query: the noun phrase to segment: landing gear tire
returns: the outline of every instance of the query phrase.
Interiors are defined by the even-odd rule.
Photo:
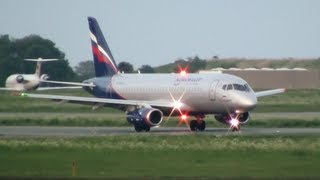
[[[196,123],[198,124],[198,130],[200,131],[204,131],[206,127],[206,123],[203,119],[200,123]]]
[[[142,127],[138,125],[134,125],[135,130],[136,132],[140,132],[144,129]]]
[[[147,132],[151,131],[150,130],[150,126],[145,126],[145,127],[137,125],[134,125],[135,130],[136,132],[140,132],[144,130]]]
[[[195,131],[199,130],[200,131],[204,131],[206,127],[206,124],[204,120],[199,121],[195,120],[191,120],[190,123],[190,129],[191,131]]]
[[[192,131],[196,131],[197,129],[197,121],[195,120],[191,120],[190,123],[190,130]]]
[[[148,127],[145,127],[145,131],[148,132],[150,131],[150,126],[146,126]]]
[[[236,127],[233,127],[231,128],[232,132],[236,132],[240,131],[240,126]]]

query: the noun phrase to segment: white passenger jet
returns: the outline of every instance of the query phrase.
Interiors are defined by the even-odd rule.
[[[42,90],[44,89],[40,88],[39,87],[41,80],[46,80],[50,77],[46,74],[40,74],[41,70],[42,62],[55,61],[59,59],[45,59],[39,58],[37,59],[24,59],[27,61],[33,61],[37,62],[35,72],[34,74],[15,74],[11,75],[6,79],[5,86],[4,88],[0,88],[0,90],[17,91],[25,91],[34,90],[39,89],[37,90]]]
[[[254,92],[246,81],[236,76],[227,74],[193,74],[189,73],[167,74],[125,74],[119,73],[116,63],[106,42],[98,24],[95,18],[88,17],[92,50],[95,68],[96,77],[84,81],[82,87],[96,97],[61,96],[57,95],[31,94],[23,93],[20,95],[32,98],[40,98],[73,103],[90,104],[96,107],[100,107],[107,106],[123,110],[127,113],[127,121],[134,125],[135,131],[149,131],[151,127],[156,127],[161,125],[165,116],[179,116],[181,121],[186,122],[192,131],[201,131],[205,130],[206,124],[204,120],[205,116],[212,113],[218,121],[229,125],[231,129],[236,131],[240,129],[240,125],[249,121],[249,112],[255,108],[257,103],[257,98],[284,92],[286,89],[277,89],[258,92]],[[191,116],[196,118],[190,121],[187,119]]]
[[[66,89],[70,89],[81,88],[81,86],[91,86],[87,84],[78,83],[74,83],[68,82],[67,83],[59,81],[49,81],[49,75],[47,74],[42,74],[41,76],[41,68],[43,63],[46,62],[52,61],[56,61],[59,59],[45,59],[40,58],[36,59],[24,59],[27,61],[32,61],[37,62],[34,74],[13,74],[9,76],[6,80],[5,85],[5,87],[0,87],[0,90],[11,91],[17,91],[21,92],[35,90],[41,91],[42,90],[47,90]],[[70,85],[74,85],[75,86],[55,87],[39,87],[41,82],[49,83],[54,84]]]

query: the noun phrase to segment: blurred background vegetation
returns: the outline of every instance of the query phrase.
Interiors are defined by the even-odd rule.
[[[56,58],[60,60],[52,62],[48,65],[44,65],[42,69],[42,74],[49,74],[51,80],[70,81],[81,81],[93,77],[94,75],[93,60],[78,60],[79,63],[74,67],[71,67],[68,60],[65,56],[65,53],[60,50],[52,40],[42,38],[38,35],[31,35],[18,39],[13,38],[8,35],[0,35],[0,86],[4,86],[5,80],[9,75],[17,73],[34,73],[35,69],[35,64],[32,62],[27,62],[22,59],[29,58]],[[320,58],[308,59],[295,59],[291,58],[281,59],[256,59],[234,58],[219,58],[217,55],[206,59],[202,59],[197,56],[193,57],[188,57],[184,59],[180,58],[175,60],[171,63],[155,67],[146,64],[134,69],[134,65],[128,62],[120,60],[118,66],[120,72],[129,73],[137,73],[138,71],[142,73],[167,73],[178,72],[179,70],[187,68],[189,73],[194,73],[200,70],[209,69],[220,67],[225,68],[282,68],[280,67],[293,68],[298,67],[316,70],[320,70]]]

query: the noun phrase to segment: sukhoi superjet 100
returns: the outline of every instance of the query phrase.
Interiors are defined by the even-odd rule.
[[[203,131],[206,127],[205,119],[206,115],[214,115],[215,119],[220,122],[226,124],[234,131],[238,131],[241,125],[249,121],[249,112],[255,108],[257,104],[257,98],[285,92],[285,89],[276,89],[258,92],[255,92],[246,81],[236,76],[222,73],[202,74],[183,73],[167,74],[126,74],[120,73],[107,43],[95,18],[88,17],[92,50],[95,70],[95,77],[84,81],[80,83],[84,89],[95,97],[84,97],[55,95],[33,94],[22,93],[22,96],[33,98],[37,98],[50,99],[58,101],[91,105],[95,108],[107,106],[123,110],[127,115],[127,121],[132,124],[137,132],[144,131],[150,131],[150,128],[160,126],[173,116],[179,116],[181,121],[187,123],[188,127],[193,131]]]

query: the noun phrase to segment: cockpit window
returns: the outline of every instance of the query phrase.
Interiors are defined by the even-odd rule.
[[[250,85],[246,84],[244,85],[245,89],[246,92],[250,92],[251,91],[249,86]]]
[[[222,89],[225,90],[226,90],[226,86],[228,85],[223,85]]]
[[[245,87],[243,85],[237,84],[233,84],[235,90],[244,91],[245,91]]]
[[[234,89],[236,90],[248,92],[250,91],[250,89],[247,84],[243,85],[239,84],[233,84]]]
[[[232,90],[233,89],[232,84],[228,84],[227,89],[228,90]]]

